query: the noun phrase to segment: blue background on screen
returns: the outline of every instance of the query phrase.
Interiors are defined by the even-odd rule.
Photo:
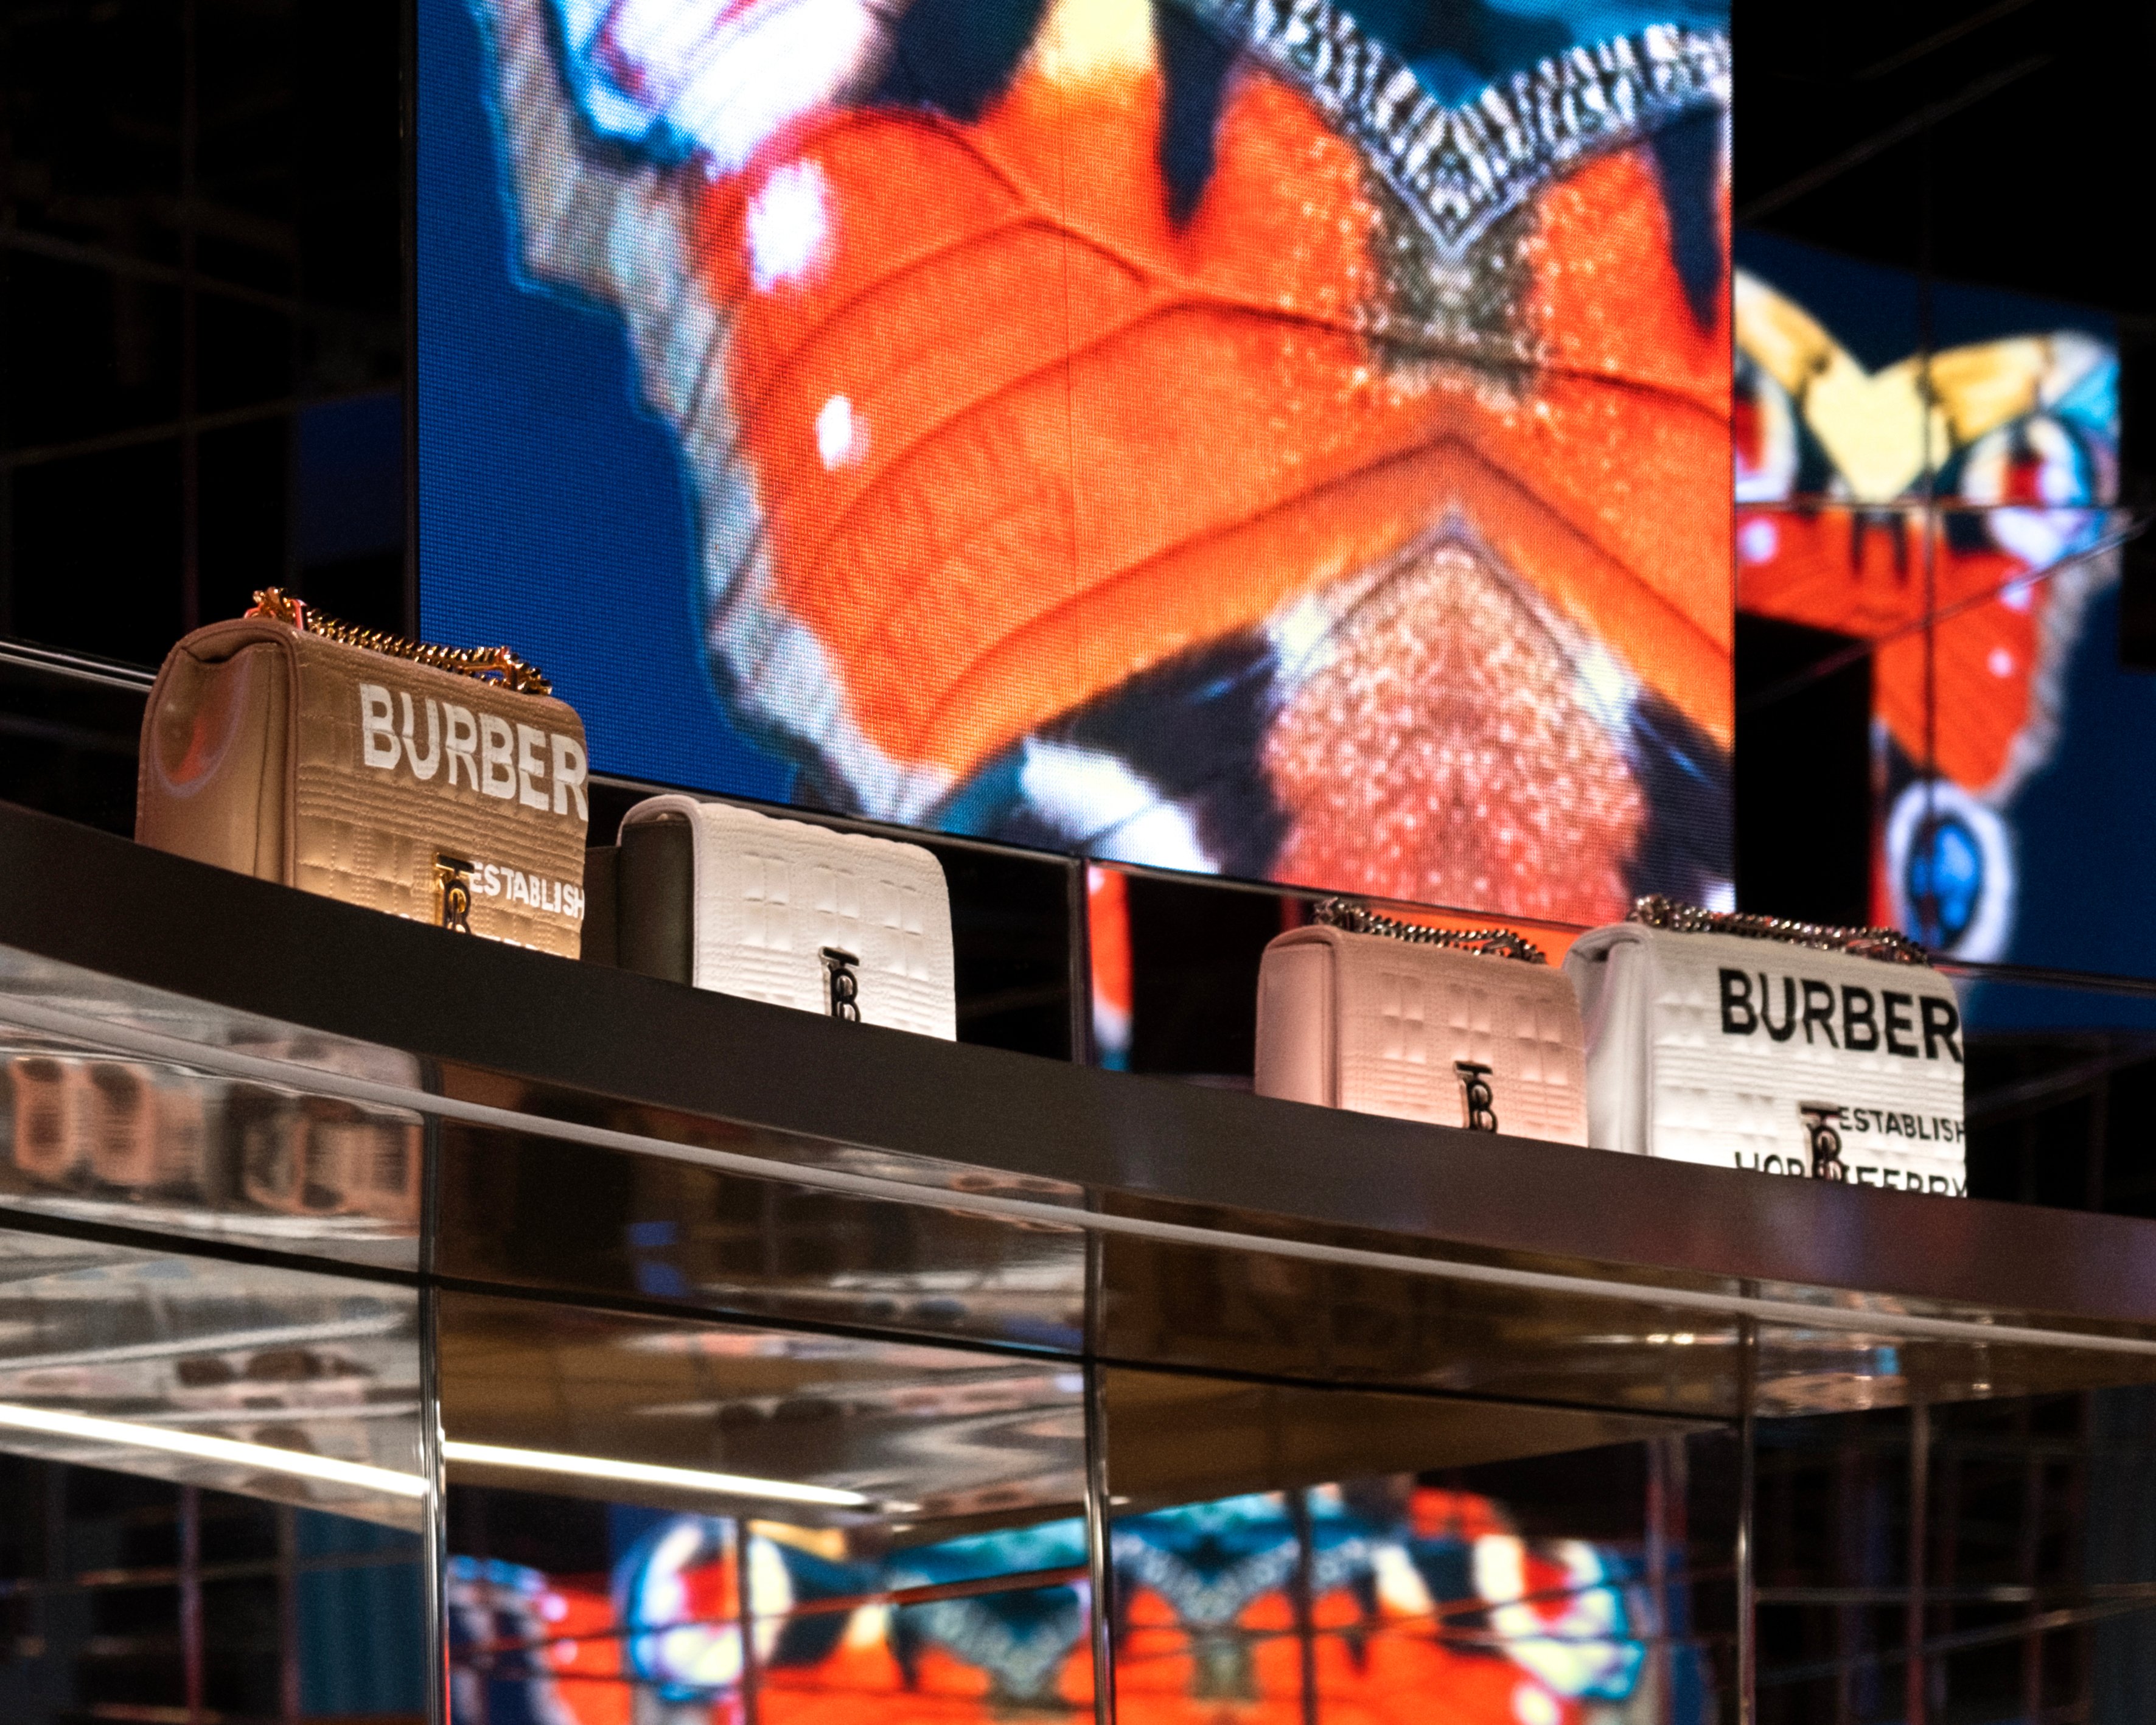
[[[424,638],[452,644],[508,644],[542,668],[583,720],[595,769],[754,798],[783,799],[793,772],[730,726],[701,671],[691,608],[695,563],[685,485],[665,429],[639,405],[631,355],[618,319],[516,280],[495,148],[484,95],[482,47],[477,26],[460,0],[418,0],[418,416],[421,629]]]
[[[2148,739],[2156,736],[2156,674],[2122,670],[2118,661],[2119,593],[2114,585],[2092,601],[2066,675],[2061,744],[2050,764],[2030,778],[2006,808],[2022,853],[2020,906],[2009,961],[2025,964],[2146,977],[2156,974],[2156,929],[2146,914],[2152,856],[2156,858],[2156,779],[2148,768]],[[1987,1030],[2066,1025],[2156,1029],[2156,1002],[2015,986],[1981,988],[1969,1004],[1970,1020]]]

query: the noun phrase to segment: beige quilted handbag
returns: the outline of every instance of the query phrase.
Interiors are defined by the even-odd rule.
[[[1399,921],[1337,900],[1319,905],[1317,923],[1277,937],[1264,952],[1260,974],[1255,1087],[1259,1094],[1386,1116],[1580,1145],[1587,1143],[1583,1029],[1572,985],[1531,943],[1505,930],[1460,933]]]
[[[588,806],[586,745],[581,721],[536,671],[504,649],[462,651],[419,645],[337,623],[270,588],[244,617],[194,631],[172,649],[158,675],[145,716],[139,767],[136,839],[154,847],[394,915],[572,957],[579,955]]]

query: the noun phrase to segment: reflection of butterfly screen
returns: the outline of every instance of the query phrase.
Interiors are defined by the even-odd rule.
[[[1711,899],[1727,894],[1730,627],[1725,4],[1720,0],[1549,0],[1546,8],[1363,0],[421,0],[421,454],[424,622],[430,636],[513,640],[583,711],[600,767],[1101,856],[1589,922],[1650,888]]]
[[[1116,1518],[1109,1541],[1116,1588],[1115,1716],[1136,1725],[1232,1719],[1246,1725],[1296,1725],[1315,1712],[1374,1721],[1443,1718],[1455,1725],[1581,1725],[1653,1697],[1656,1717],[1682,1725],[1712,1716],[1711,1666],[1690,1633],[1687,1587],[1672,1589],[1654,1674],[1639,1625],[1649,1603],[1635,1557],[1579,1539],[1522,1537],[1502,1503],[1397,1476],[1260,1494],[1177,1505]],[[458,1555],[448,1565],[453,1724],[624,1725],[649,1718],[719,1722],[747,1716],[777,1725],[872,1718],[886,1725],[986,1725],[1017,1717],[1069,1722],[1092,1717],[1092,1663],[1082,1521],[1073,1519],[998,1530],[866,1556],[835,1529],[733,1521],[615,1508],[610,1527],[643,1531],[617,1557],[611,1577],[570,1577]],[[1299,1570],[1312,1595],[1307,1619],[1294,1603]],[[741,1702],[745,1664],[755,1693],[752,1712]]]
[[[1915,278],[1750,233],[1741,236],[1735,295],[1738,603],[1743,610],[1850,635],[1871,649],[1881,810],[1876,912],[1933,945],[1971,959],[1998,959],[2015,948],[2019,878],[2046,860],[2062,875],[2078,872],[2079,860],[2047,859],[2043,824],[2024,819],[2023,797],[2058,759],[2075,680],[2110,675],[2107,629],[2087,624],[2117,578],[2118,357],[2109,320],[2071,307],[1941,284],[1924,292]],[[2020,955],[2056,963],[2065,955],[2022,946]]]

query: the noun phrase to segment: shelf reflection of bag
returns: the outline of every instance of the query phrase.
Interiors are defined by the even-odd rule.
[[[208,1195],[208,1126],[203,1080],[129,1062],[102,1060],[89,1064],[77,1121],[90,1173],[98,1183],[136,1194]]]
[[[8,1061],[8,1074],[11,1092],[12,1163],[23,1175],[41,1185],[68,1183],[86,1158],[79,1122],[85,1110],[88,1077],[80,1062],[37,1054],[16,1053]]]
[[[503,649],[463,653],[409,644],[338,624],[270,588],[245,617],[194,631],[168,654],[145,711],[136,834],[146,845],[393,914],[574,957],[578,951],[588,800],[584,735],[575,712],[548,695],[546,680]]]
[[[1589,1034],[1588,1089],[1591,1142],[1601,1147],[1729,1167],[1944,1194],[1965,1191],[1961,1014],[1951,982],[1932,970],[1922,950],[1892,931],[1831,929],[1755,916],[1715,914],[1650,897],[1635,905],[1630,922],[1592,931],[1573,945],[1564,965],[1579,987]]]
[[[136,1195],[210,1196],[212,1081],[128,1061],[95,1060],[18,1053],[8,1059],[6,1072],[12,1143],[9,1158],[18,1170],[40,1185],[99,1186]]]
[[[100,1183],[126,1188],[146,1189],[157,1181],[157,1110],[152,1083],[146,1071],[120,1061],[96,1061],[89,1065],[79,1122],[85,1138],[90,1171]]]
[[[1532,944],[1506,930],[1456,932],[1394,920],[1337,900],[1319,905],[1317,924],[1283,934],[1267,945],[1260,971],[1255,1086],[1258,1094],[1387,1116],[1576,1144],[1587,1142],[1582,1028],[1572,986]]]
[[[386,1221],[412,1222],[418,1214],[423,1155],[420,1125],[386,1117],[341,1101],[321,1098],[290,1099],[257,1092],[238,1106],[242,1195],[264,1209],[290,1215],[360,1215]]]
[[[617,950],[621,968],[819,1014],[955,1040],[955,983],[948,899],[942,870],[932,854],[917,845],[837,831],[683,796],[661,796],[639,802],[624,818],[616,888]]]

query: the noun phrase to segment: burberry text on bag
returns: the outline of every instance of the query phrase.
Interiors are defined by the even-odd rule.
[[[1777,1043],[1788,1042],[1801,1030],[1806,1045],[1815,1045],[1815,1036],[1828,1047],[1855,1052],[1885,1051],[1904,1058],[1936,1060],[1943,1052],[1957,1065],[1963,1062],[1958,1009],[1949,999],[1847,984],[1837,987],[1815,978],[1758,973],[1755,996],[1753,973],[1726,966],[1719,970],[1721,1027],[1724,1035],[1748,1036],[1761,1032]],[[1780,982],[1779,1019],[1775,1017],[1774,981]]]
[[[418,706],[408,691],[393,692],[377,683],[359,685],[362,765],[392,772],[402,768],[419,783],[430,783],[444,772],[444,788],[454,790],[461,780],[473,793],[562,816],[573,811],[578,823],[588,819],[587,754],[579,739],[470,708],[429,696]],[[418,736],[424,727],[424,747]]]

